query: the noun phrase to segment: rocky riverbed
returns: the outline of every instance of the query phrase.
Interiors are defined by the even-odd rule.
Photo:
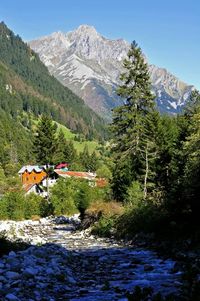
[[[10,241],[20,239],[32,245],[27,250],[15,252],[11,251],[8,255],[5,255],[0,258],[0,301],[13,301],[38,301],[42,300],[51,301],[63,300],[82,301],[101,301],[118,300],[123,301],[128,300],[127,295],[133,291],[135,286],[146,287],[152,287],[154,294],[159,292],[164,296],[171,294],[179,295],[182,287],[181,278],[181,271],[174,269],[175,263],[173,260],[160,258],[154,252],[129,245],[110,239],[98,238],[90,235],[88,231],[79,231],[75,229],[79,223],[78,216],[71,218],[48,218],[37,221],[9,222],[0,222],[0,233],[4,233]],[[176,300],[175,296],[172,300]]]

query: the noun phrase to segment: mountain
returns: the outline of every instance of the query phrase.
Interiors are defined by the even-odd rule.
[[[40,61],[39,57],[20,37],[15,35],[2,21],[0,24],[0,109],[4,110],[6,113],[15,118],[24,112],[28,113],[32,113],[37,117],[43,113],[51,114],[54,120],[59,122],[76,132],[82,133],[86,136],[90,137],[99,137],[104,135],[105,131],[104,123],[102,119],[84,103],[85,102],[69,89],[65,87],[53,76],[49,72],[46,66]]]
[[[126,55],[130,46],[129,43],[122,39],[114,40],[107,39],[99,34],[94,27],[86,25],[82,25],[75,30],[67,33],[56,32],[48,36],[43,37],[30,42],[29,44],[32,49],[39,54],[40,58],[48,68],[51,74],[55,76],[60,82],[71,89],[75,93],[84,99],[85,103],[106,120],[111,120],[111,109],[121,104],[122,100],[116,95],[116,88],[120,83],[119,77],[123,70],[122,62]],[[156,102],[159,110],[162,112],[176,113],[180,111],[185,104],[193,88],[194,87],[181,81],[165,69],[157,67],[153,65],[149,65],[150,76],[153,84],[152,88],[156,96]]]

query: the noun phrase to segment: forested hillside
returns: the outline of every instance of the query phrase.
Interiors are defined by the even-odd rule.
[[[83,133],[86,137],[96,137],[104,135],[104,125],[101,119],[90,109],[85,105],[83,101],[67,88],[61,85],[54,77],[50,75],[47,69],[36,54],[25,44],[19,36],[17,36],[2,22],[0,25],[0,107],[6,112],[10,114],[14,117],[21,112],[32,112],[37,116],[43,113],[50,114],[53,118],[55,120],[65,125],[74,131]]]
[[[25,129],[21,124],[21,123],[9,116],[6,112],[1,109],[0,110],[0,146],[1,144],[0,151],[0,163],[4,166],[5,166],[10,163],[17,163],[19,162],[24,163],[28,161],[26,160],[29,160],[31,156],[31,151],[30,153],[31,145],[30,147],[31,136],[30,132]]]

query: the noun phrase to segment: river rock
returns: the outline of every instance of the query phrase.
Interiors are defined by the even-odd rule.
[[[12,271],[7,271],[5,275],[7,279],[8,278],[10,280],[15,280],[20,278],[20,274],[16,272]]]
[[[145,264],[144,267],[144,271],[147,271],[145,272],[150,271],[154,270],[154,267],[150,264]]]
[[[7,300],[12,301],[21,301],[13,294],[7,294],[6,297]]]
[[[112,238],[107,239],[91,236],[89,230],[85,231],[76,230],[77,218],[60,218],[56,220],[52,217],[37,221],[7,222],[0,222],[0,234],[2,229],[8,231],[8,237],[14,241],[16,237],[20,236],[22,240],[30,242],[31,246],[25,250],[17,252],[11,252],[0,259],[0,267],[1,271],[0,280],[0,293],[3,297],[1,301],[17,300],[24,301],[39,301],[43,300],[54,301],[60,300],[81,301],[102,301],[127,300],[126,295],[132,292],[137,285],[144,287],[152,287],[155,293],[159,292],[164,296],[168,294],[179,294],[181,283],[181,272],[175,273],[170,273],[175,265],[174,261],[170,259],[162,261],[156,253],[141,247],[136,247],[124,242],[116,241]]]
[[[28,277],[32,277],[36,275],[37,275],[38,271],[37,269],[32,267],[27,267],[29,268],[25,268],[24,272],[23,270],[23,275],[27,276]]]

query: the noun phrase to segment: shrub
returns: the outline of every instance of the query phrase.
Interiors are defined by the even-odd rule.
[[[40,210],[40,216],[42,217],[46,217],[54,214],[54,210],[52,204],[45,199],[44,199],[42,200],[41,200],[39,208]]]
[[[92,233],[101,236],[110,236],[115,227],[116,221],[119,216],[123,214],[124,209],[120,203],[118,202],[113,201],[109,202],[101,201],[100,202],[96,201],[97,202],[92,203],[88,210],[86,211],[88,212],[95,215],[100,214],[102,215],[98,222],[95,224],[92,230]]]
[[[21,220],[24,218],[25,206],[25,200],[24,193],[22,192],[8,192],[3,198],[4,202],[6,203],[8,216],[9,219],[17,220]]]
[[[152,203],[146,204],[143,203],[137,208],[126,207],[125,210],[124,214],[120,216],[116,222],[116,226],[118,235],[122,237],[125,236],[133,236],[139,232],[143,232],[147,233],[154,232],[158,232],[159,230],[163,230],[163,226],[164,228],[168,222],[168,217],[165,211],[161,207],[153,205]]]
[[[34,216],[39,216],[40,214],[40,210],[41,202],[45,201],[43,199],[43,198],[33,193],[30,193],[25,199],[25,208],[24,217],[27,219],[32,218]]]
[[[52,187],[51,192],[51,202],[53,207],[53,211],[55,215],[70,214],[72,214],[76,212],[76,207],[74,202],[76,190],[75,189],[75,184],[74,180],[68,179],[62,179],[57,182],[57,184]]]
[[[97,176],[97,177],[102,178],[111,179],[112,175],[112,173],[109,168],[105,165],[102,165],[102,166],[98,168],[96,172]]]
[[[5,219],[18,220],[34,218],[39,218],[39,216],[45,217],[53,214],[52,204],[48,203],[46,200],[39,196],[32,193],[28,195],[25,197],[24,193],[21,191],[22,192],[11,191],[13,192],[9,192],[1,199],[0,200],[0,219],[4,220]]]
[[[109,237],[111,234],[111,230],[113,229],[115,222],[115,221],[114,217],[103,217],[105,216],[101,217],[97,224],[95,224],[92,230],[92,233],[103,237]]]
[[[93,202],[92,202],[87,211],[88,212],[92,214],[92,213],[96,214],[101,212],[104,217],[110,217],[116,215],[120,215],[123,213],[124,209],[121,203],[113,201],[107,202],[108,201],[98,200]]]
[[[91,202],[101,201],[104,200],[102,201],[107,201],[111,200],[111,192],[110,187],[111,186],[107,185],[104,187],[92,187],[91,200]]]
[[[138,208],[140,206],[143,199],[143,194],[140,183],[138,181],[133,181],[128,189],[128,191],[127,200],[129,205],[133,208]]]
[[[7,203],[6,199],[5,198],[1,198],[3,199],[0,199],[0,220],[4,220],[8,219]]]
[[[77,180],[77,191],[75,195],[75,200],[78,211],[79,210],[81,218],[83,218],[86,210],[89,206],[91,202],[92,198],[91,189],[94,189],[90,187],[87,181],[83,180],[79,180],[78,182]]]

